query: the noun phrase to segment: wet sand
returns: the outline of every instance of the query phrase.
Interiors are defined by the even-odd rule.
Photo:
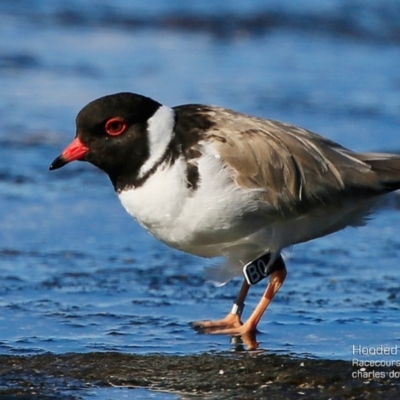
[[[244,353],[222,353],[181,356],[157,354],[147,355],[130,355],[118,353],[94,353],[80,354],[72,353],[60,355],[48,354],[29,356],[0,356],[0,399],[80,399],[80,394],[92,387],[119,387],[132,389],[132,398],[135,398],[135,389],[141,388],[173,394],[180,398],[192,397],[210,399],[262,399],[266,398],[281,399],[398,399],[400,395],[400,380],[389,376],[390,372],[400,374],[400,368],[384,367],[367,368],[364,370],[352,365],[350,361],[319,360],[261,353],[242,352]]]

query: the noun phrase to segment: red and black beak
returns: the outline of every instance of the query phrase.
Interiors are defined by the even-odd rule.
[[[89,152],[89,148],[82,143],[77,136],[64,150],[61,155],[56,158],[51,164],[49,168],[50,170],[54,170],[62,167],[70,162],[77,160],[82,160],[84,156]]]

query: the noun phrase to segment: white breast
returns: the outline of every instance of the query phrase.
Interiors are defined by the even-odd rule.
[[[187,193],[187,189],[184,180],[184,173],[181,162],[175,162],[171,168],[161,168],[147,180],[143,186],[123,191],[118,194],[120,200],[125,209],[142,225],[153,234],[163,240],[165,235],[164,232],[170,230],[173,226],[176,219],[179,215],[184,204]]]
[[[244,213],[259,208],[251,191],[243,191],[232,181],[229,171],[225,169],[217,155],[207,151],[199,160],[198,164],[200,177],[200,183],[198,189],[193,191],[187,187],[186,172],[186,161],[182,159],[177,159],[172,166],[160,167],[142,186],[121,192],[119,197],[124,208],[144,227],[156,237],[165,243],[175,248],[202,256],[216,256],[223,255],[223,249],[226,245],[241,238],[247,230],[249,234],[254,231],[253,223],[247,227],[243,224],[242,218]]]

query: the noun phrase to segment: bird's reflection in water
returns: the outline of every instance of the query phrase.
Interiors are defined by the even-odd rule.
[[[258,350],[259,348],[259,344],[256,339],[256,334],[257,333],[253,332],[252,333],[248,333],[240,336],[231,336],[230,339],[230,343],[232,347],[232,350],[236,352],[251,351]]]

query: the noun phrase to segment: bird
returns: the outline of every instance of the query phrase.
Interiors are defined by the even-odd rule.
[[[122,92],[100,97],[87,104],[76,115],[76,137],[50,165],[49,170],[55,170],[73,161],[87,161],[107,173],[123,207],[136,221],[156,238],[171,247],[190,254],[206,258],[221,257],[224,261],[218,266],[210,266],[205,273],[214,283],[223,284],[237,276],[243,276],[243,282],[237,297],[226,316],[216,321],[193,321],[193,327],[205,333],[225,334],[236,337],[252,337],[263,314],[283,284],[288,272],[281,251],[294,245],[328,235],[350,226],[358,227],[365,224],[378,200],[384,195],[400,188],[400,155],[369,152],[354,152],[309,130],[276,120],[260,118],[217,106],[201,104],[188,104],[169,107],[143,95],[127,92]],[[257,305],[245,322],[241,321],[244,303],[250,287],[265,278],[269,279],[265,291]],[[257,343],[250,339],[250,346],[256,347]]]

